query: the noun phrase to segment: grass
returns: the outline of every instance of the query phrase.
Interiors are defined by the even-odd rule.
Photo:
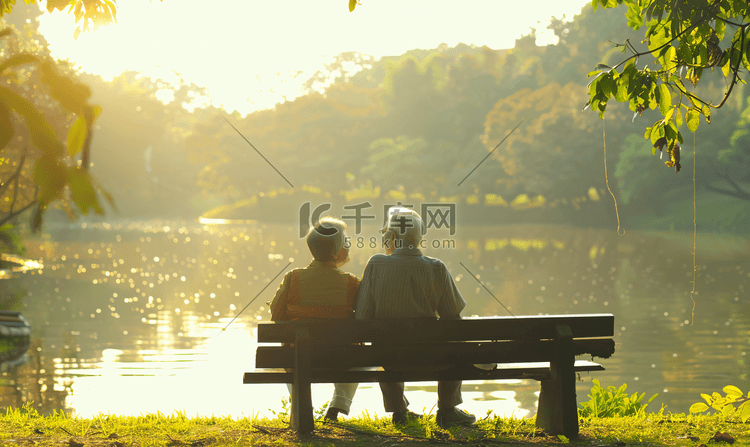
[[[229,417],[190,417],[178,412],[168,416],[160,413],[132,417],[128,416],[100,415],[90,419],[71,417],[60,411],[48,416],[39,415],[32,407],[10,408],[0,418],[0,446],[49,445],[75,447],[90,446],[125,447],[156,446],[228,446],[241,445],[358,446],[381,445],[385,446],[446,445],[482,445],[561,446],[565,444],[600,447],[633,445],[696,446],[729,446],[732,439],[733,447],[750,446],[750,423],[743,423],[737,418],[711,415],[649,414],[637,417],[597,418],[580,419],[580,438],[571,441],[561,436],[548,436],[536,428],[533,419],[500,418],[489,414],[478,422],[476,427],[444,430],[436,425],[434,416],[425,416],[402,427],[395,427],[388,418],[371,417],[367,414],[337,423],[317,422],[313,435],[299,438],[289,429],[284,415],[271,419],[252,417],[236,419]],[[729,437],[717,439],[717,433],[726,433]]]

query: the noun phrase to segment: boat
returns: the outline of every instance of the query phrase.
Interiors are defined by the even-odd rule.
[[[31,328],[28,321],[21,312],[15,311],[0,310],[0,365],[5,366],[9,364],[13,365],[23,363],[30,345],[31,339]]]

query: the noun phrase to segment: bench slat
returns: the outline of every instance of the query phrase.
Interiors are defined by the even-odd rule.
[[[262,343],[288,343],[294,340],[294,328],[302,326],[308,329],[313,340],[320,340],[331,343],[340,340],[342,334],[346,334],[347,342],[370,342],[377,343],[463,341],[538,339],[553,339],[557,325],[570,327],[573,338],[596,337],[608,337],[614,335],[614,316],[610,314],[589,314],[585,315],[563,315],[467,318],[460,320],[442,320],[388,319],[366,320],[316,320],[301,322],[258,323],[258,341]]]
[[[397,345],[325,345],[313,347],[311,359],[313,369],[326,367],[343,368],[371,366],[418,366],[451,365],[501,362],[506,363],[529,362],[548,362],[554,357],[554,342],[550,340],[529,342],[485,342],[403,344]],[[257,348],[256,359],[256,368],[293,368],[294,347],[264,347]],[[614,351],[614,341],[610,339],[584,339],[574,341],[574,349],[575,355],[589,354],[597,357],[608,358]]]
[[[549,363],[534,364],[525,364],[521,367],[512,365],[498,365],[498,369],[491,371],[487,371],[476,368],[453,368],[448,370],[428,373],[422,372],[364,371],[312,371],[311,382],[316,383],[366,383],[389,382],[410,382],[452,380],[487,380],[520,379],[549,380]],[[243,384],[278,383],[291,383],[293,379],[293,374],[281,371],[276,372],[248,372],[244,374]],[[598,363],[578,360],[574,367],[576,372],[604,371],[604,367]]]

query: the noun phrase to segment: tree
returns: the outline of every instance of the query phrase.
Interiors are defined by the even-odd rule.
[[[589,100],[586,105],[603,117],[610,99],[628,104],[635,117],[646,110],[658,108],[661,118],[647,128],[644,136],[652,142],[653,151],[666,149],[668,158],[665,164],[680,172],[680,145],[684,140],[679,128],[684,122],[692,133],[698,128],[701,115],[710,124],[711,110],[724,107],[738,82],[746,83],[742,77],[750,67],[750,34],[749,27],[750,3],[737,0],[593,0],[592,7],[613,8],[623,4],[627,6],[628,25],[636,31],[646,26],[643,43],[647,44],[647,49],[639,49],[629,39],[613,45],[630,55],[613,66],[600,64],[588,76],[595,76],[589,85]],[[713,98],[688,91],[686,84],[697,86],[707,69],[719,70],[727,82],[725,91],[716,105]],[[653,56],[653,69],[639,63],[645,56]]]
[[[7,44],[0,65],[0,78],[4,81],[0,87],[0,162],[8,168],[10,176],[0,178],[0,193],[5,195],[0,221],[4,242],[12,248],[17,248],[17,243],[9,245],[8,241],[17,241],[10,223],[24,211],[36,205],[31,224],[35,232],[41,227],[43,213],[54,200],[62,199],[72,218],[77,212],[68,204],[72,202],[80,213],[86,214],[92,210],[99,214],[104,213],[97,194],[103,192],[89,172],[89,151],[93,135],[93,125],[102,108],[89,103],[91,92],[89,87],[77,81],[72,74],[61,72],[59,65],[50,58],[46,48],[38,52],[19,51],[12,26],[0,29],[0,36]],[[112,0],[46,0],[47,12],[68,8],[74,15],[76,23],[83,21],[74,32],[76,39],[81,32],[116,21],[116,8]],[[40,95],[34,97],[43,84],[46,98],[51,98],[61,106],[65,114],[76,116],[67,123],[67,137],[63,143],[58,137],[59,130],[50,121],[50,116],[40,111]],[[10,13],[15,5],[16,0],[0,0],[0,18]],[[22,178],[32,178],[37,187],[32,195],[28,193]],[[31,87],[25,84],[33,76],[39,81]],[[27,163],[27,159],[34,160],[33,177]],[[19,142],[23,142],[23,149],[14,148]],[[27,5],[35,3],[35,0],[24,0]]]
[[[494,151],[492,156],[502,168],[495,175],[497,185],[503,185],[510,196],[521,194],[534,195],[543,195],[550,200],[561,199],[585,195],[592,185],[592,177],[598,176],[601,170],[601,162],[599,157],[600,141],[588,115],[569,105],[585,99],[585,88],[572,83],[561,86],[555,82],[535,90],[523,89],[498,101],[486,117],[483,141],[488,150],[492,150],[508,133],[515,125],[524,120],[523,124],[505,140],[503,144]]]

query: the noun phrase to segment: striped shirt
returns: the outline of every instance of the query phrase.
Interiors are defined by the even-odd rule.
[[[360,319],[383,318],[409,318],[418,317],[452,319],[460,319],[460,313],[466,304],[444,263],[438,259],[424,256],[418,248],[396,248],[392,255],[376,254],[370,258],[365,268],[358,292],[355,318]]]

